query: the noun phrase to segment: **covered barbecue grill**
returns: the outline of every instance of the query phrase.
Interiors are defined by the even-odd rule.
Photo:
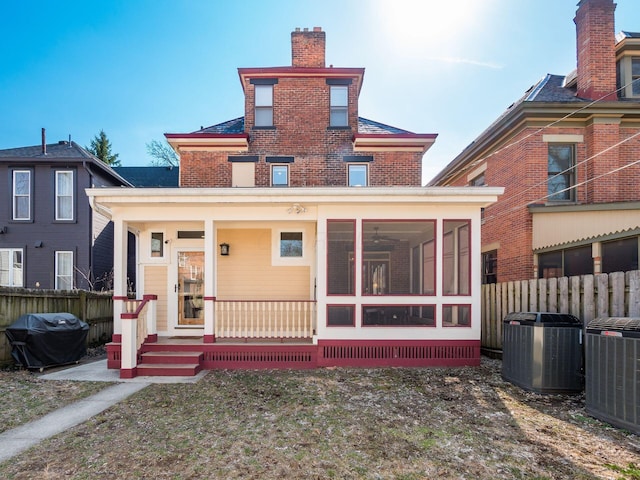
[[[52,366],[74,363],[80,360],[86,353],[86,342],[89,328],[88,324],[69,313],[33,313],[20,316],[12,325],[7,328],[5,333],[12,347],[12,357],[17,364],[28,368],[37,368],[41,369]]]

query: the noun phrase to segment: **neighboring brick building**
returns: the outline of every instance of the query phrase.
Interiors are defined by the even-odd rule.
[[[358,101],[365,69],[325,66],[325,32],[315,29],[292,32],[292,66],[242,69],[238,71],[245,95],[244,116],[190,133],[166,134],[167,140],[180,155],[179,188],[91,189],[92,207],[110,216],[115,226],[114,344],[109,347],[109,366],[121,368],[121,376],[136,376],[140,371],[177,374],[179,368],[157,367],[139,353],[153,348],[173,352],[186,348],[201,352],[190,371],[200,368],[282,367],[305,368],[335,365],[477,365],[480,360],[480,264],[471,257],[480,247],[480,209],[495,201],[503,188],[426,188],[421,185],[422,156],[435,140],[436,134],[417,134],[359,117]],[[142,305],[127,300],[124,279],[127,250],[125,232],[135,232],[138,239],[138,298],[153,303],[153,320],[130,322]],[[143,329],[144,344],[135,343]],[[162,345],[149,345],[162,336]],[[180,337],[180,345],[171,342],[171,337]]]
[[[549,74],[531,88],[430,182],[432,186],[494,185],[507,187],[499,201],[485,209],[482,228],[483,283],[638,269],[638,236],[640,232],[640,87],[640,34],[622,32],[616,37],[614,30],[615,5],[612,0],[581,0],[575,18],[577,34],[577,69],[566,76]]]

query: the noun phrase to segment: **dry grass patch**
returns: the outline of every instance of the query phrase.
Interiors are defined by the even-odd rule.
[[[0,389],[3,407],[0,411],[0,433],[38,418],[56,409],[95,393],[109,385],[104,382],[49,381],[42,379],[37,375],[27,370],[0,370]]]
[[[152,385],[87,422],[44,443],[17,458],[0,465],[0,478],[13,479],[43,478],[102,479],[276,479],[484,479],[615,479],[621,476],[605,464],[624,467],[633,462],[640,463],[640,439],[585,416],[582,396],[544,396],[528,393],[501,380],[499,361],[484,359],[481,368],[434,369],[324,369],[309,371],[212,371],[198,384]]]

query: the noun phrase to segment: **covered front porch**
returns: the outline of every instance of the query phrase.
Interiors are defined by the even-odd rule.
[[[149,189],[94,189],[87,192],[94,206],[114,222],[114,335],[109,358],[109,368],[119,368],[123,377],[141,375],[143,371],[160,374],[161,368],[144,366],[161,364],[166,375],[181,371],[176,365],[189,364],[194,371],[204,368],[311,368],[323,366],[401,366],[478,365],[480,360],[480,327],[479,250],[480,208],[494,201],[501,188],[389,188],[347,189],[340,188],[260,189],[172,189],[158,193]],[[129,232],[137,237],[135,299],[130,298],[126,273]]]

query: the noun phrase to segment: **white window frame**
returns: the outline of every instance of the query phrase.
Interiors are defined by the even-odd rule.
[[[31,221],[31,170],[15,169],[17,170],[13,170],[12,177],[12,219],[18,221]],[[16,180],[17,174],[27,174],[28,178],[27,184],[28,188],[28,193],[16,193]],[[28,212],[27,217],[18,217],[17,204],[19,198],[27,198]]]
[[[69,290],[73,288],[73,280],[74,258],[72,251],[55,251],[55,290],[62,289],[61,283],[63,279],[67,279],[67,281],[70,286]],[[61,272],[60,270],[62,266],[61,257],[63,255],[69,255],[71,261],[69,262],[70,268],[70,272]]]
[[[55,172],[55,221],[73,221],[74,219],[75,202],[74,193],[74,174],[73,170],[59,170]],[[59,179],[64,176],[70,176],[70,194],[65,194],[60,192],[60,186]],[[61,216],[60,201],[64,198],[70,198],[70,216],[66,217]]]
[[[348,163],[347,166],[347,186],[352,187],[369,186],[369,169],[367,163]],[[355,167],[364,168],[365,181],[364,185],[358,185],[352,184],[352,169],[355,169]]]
[[[271,187],[289,187],[289,164],[271,164]],[[276,178],[274,173],[276,169],[282,169],[282,167],[285,171],[286,179],[285,183],[280,183],[278,184],[274,183],[274,179]]]
[[[2,257],[6,257],[7,263],[7,267],[5,271],[3,268],[2,272],[6,271],[7,281],[2,283],[3,276],[0,272],[0,286],[13,287],[24,287],[24,253],[22,248],[0,248],[0,262],[2,259]],[[14,257],[16,253],[19,253],[20,259],[18,268],[16,264]],[[0,267],[3,266],[1,262]]]
[[[254,85],[255,118],[254,123],[256,127],[274,127],[273,116],[273,85]],[[258,111],[263,113],[270,112],[270,122],[262,121],[263,115],[258,115]]]
[[[342,85],[332,85],[330,88],[330,127],[349,127],[348,108],[348,86]]]
[[[149,257],[154,260],[159,260],[165,258],[165,231],[155,231],[149,232]],[[159,241],[159,255],[154,255],[154,240]],[[160,238],[154,239],[154,235],[159,235]]]

